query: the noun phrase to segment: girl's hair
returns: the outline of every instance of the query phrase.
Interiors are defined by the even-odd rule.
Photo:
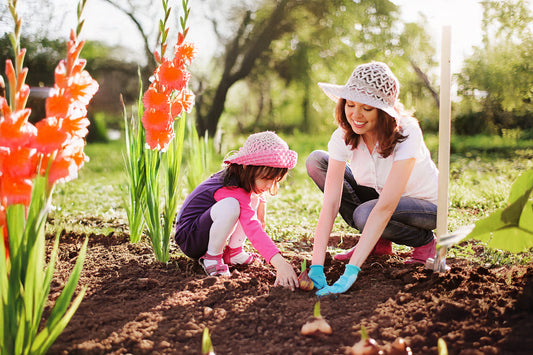
[[[400,134],[400,128],[397,123],[396,119],[380,109],[378,109],[378,118],[377,127],[379,147],[379,152],[382,157],[386,158],[391,155],[396,144],[403,141],[408,137]],[[353,130],[347,119],[345,112],[346,99],[340,98],[336,106],[335,112],[335,116],[337,123],[345,132],[345,145],[351,145],[354,149],[358,144],[361,136],[353,131]]]
[[[286,176],[288,172],[288,168],[282,168],[263,166],[247,165],[243,165],[231,163],[226,168],[224,172],[223,186],[234,186],[242,188],[248,192],[255,192],[255,181],[257,178],[274,179],[275,181],[272,187],[269,191],[271,195],[275,195],[279,188],[279,184]]]

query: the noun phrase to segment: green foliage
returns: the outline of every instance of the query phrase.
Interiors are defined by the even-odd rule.
[[[142,99],[142,81],[139,80],[138,114],[136,118],[132,113],[131,119],[128,121],[126,108],[125,105],[123,114],[124,118],[125,135],[125,146],[124,161],[127,178],[125,207],[130,230],[130,241],[136,243],[140,241],[145,224],[144,216],[146,208],[146,184],[145,163],[144,130],[142,126],[141,120],[143,112]]]
[[[515,253],[525,251],[533,247],[533,202],[531,196],[533,189],[533,169],[520,175],[512,185],[506,207],[496,211],[489,216],[477,222],[474,229],[467,237],[469,239],[475,239],[480,240],[486,243],[488,247],[510,251]]]
[[[206,133],[202,138],[198,134],[195,124],[193,120],[187,120],[185,133],[186,139],[183,151],[183,157],[185,164],[184,176],[186,181],[186,187],[187,192],[190,192],[210,175],[215,172],[216,165],[220,166],[220,162],[216,160],[217,158],[213,142],[213,140]],[[215,166],[215,160],[217,163]]]
[[[54,84],[54,73],[57,63],[63,58],[66,51],[66,43],[62,38],[61,40],[44,38],[36,40],[23,36],[20,45],[22,48],[26,48],[27,52],[25,59],[25,65],[33,75],[27,77],[27,84],[31,86],[37,86],[41,83],[46,86],[50,86]],[[8,34],[5,34],[0,40],[0,72],[5,74],[5,61],[10,58],[13,59],[13,51]]]
[[[71,303],[81,272],[86,253],[88,237],[81,248],[75,266],[68,281],[56,302],[44,327],[40,328],[41,320],[48,297],[58,251],[59,235],[57,235],[47,268],[45,269],[46,250],[45,245],[45,227],[49,206],[49,196],[47,192],[47,177],[38,176],[34,182],[33,192],[27,215],[24,205],[10,205],[7,209],[7,223],[10,254],[9,258],[3,242],[0,242],[0,292],[1,296],[0,329],[0,354],[45,354],[49,348],[64,329],[78,307],[86,291],[86,286],[82,289]]]
[[[462,99],[457,120],[460,133],[498,133],[503,128],[514,128],[531,129],[531,114],[533,102],[533,73],[530,59],[533,48],[533,36],[530,25],[533,16],[523,0],[505,2],[490,0],[481,2],[484,8],[483,27],[483,46],[475,48],[474,53],[465,60],[462,71],[457,78],[459,86],[458,92]]]
[[[425,84],[414,71],[412,63],[416,63],[428,76],[431,82],[435,79],[431,75],[436,63],[431,39],[424,30],[423,24],[402,24],[400,18],[400,8],[389,0],[348,1],[344,0],[330,1],[313,0],[304,2],[289,1],[283,17],[278,20],[283,26],[279,37],[272,41],[268,52],[260,57],[243,83],[236,83],[228,94],[225,113],[219,126],[225,129],[237,129],[240,133],[268,129],[285,132],[321,133],[327,130],[327,125],[331,122],[334,103],[321,92],[316,83],[323,81],[341,84],[345,82],[357,64],[375,60],[388,62],[402,83],[401,99],[410,108],[416,108],[425,121],[432,122],[437,118],[434,99],[429,95]],[[246,28],[261,27],[274,2],[267,0]],[[211,102],[216,90],[207,90],[201,96],[203,102]],[[239,56],[232,46],[226,57]],[[208,68],[209,76],[213,77],[213,68]],[[251,44],[242,48],[245,53],[248,48]],[[228,85],[223,80],[220,85]]]

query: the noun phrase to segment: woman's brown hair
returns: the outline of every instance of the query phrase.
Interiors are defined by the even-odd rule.
[[[255,181],[257,178],[274,179],[275,181],[269,192],[273,195],[275,195],[279,188],[279,184],[286,176],[288,172],[288,168],[280,168],[264,166],[229,164],[226,168],[224,175],[223,186],[234,186],[242,188],[248,192],[255,192]]]
[[[395,118],[378,108],[378,118],[377,127],[379,147],[379,152],[382,157],[386,158],[391,155],[397,143],[404,141],[408,137],[400,134],[400,129]],[[351,145],[354,149],[358,144],[361,136],[354,132],[346,116],[345,111],[346,99],[342,98],[338,100],[335,111],[335,116],[337,123],[345,132],[345,145]]]

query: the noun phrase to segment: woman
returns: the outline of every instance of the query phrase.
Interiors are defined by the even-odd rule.
[[[435,254],[436,240],[432,230],[436,227],[438,171],[423,140],[422,132],[416,119],[404,112],[401,104],[398,100],[399,82],[387,65],[378,61],[357,66],[345,85],[318,83],[323,91],[337,103],[335,114],[338,127],[333,133],[328,145],[328,151],[313,151],[306,161],[308,174],[324,193],[323,203],[315,233],[312,262],[309,275],[318,289],[317,296],[346,292],[355,281],[362,265],[370,253],[387,254],[392,253],[391,242],[414,247],[414,251],[407,263],[423,263]],[[349,260],[343,275],[331,286],[327,285],[323,267],[328,241],[337,213],[341,215],[348,224],[362,232],[358,243],[353,250],[334,256],[341,260]]]

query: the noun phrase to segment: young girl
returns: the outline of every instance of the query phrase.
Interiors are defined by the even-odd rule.
[[[183,252],[190,258],[197,259],[208,275],[215,276],[230,276],[229,265],[252,263],[257,255],[244,252],[243,247],[246,237],[265,260],[276,268],[277,274],[274,286],[280,285],[294,290],[299,283],[296,273],[264,230],[266,206],[263,193],[276,194],[279,183],[296,164],[297,153],[289,149],[288,145],[273,132],[268,131],[250,135],[239,150],[224,159],[225,168],[213,175],[194,189],[185,200],[177,217],[175,240]]]

